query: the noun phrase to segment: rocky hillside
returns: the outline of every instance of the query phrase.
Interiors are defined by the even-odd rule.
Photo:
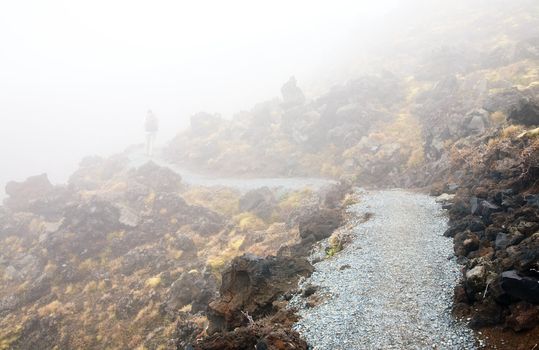
[[[339,179],[342,183],[319,191],[262,188],[244,193],[233,188],[190,186],[173,170],[150,163],[134,168],[125,154],[109,158],[86,158],[65,186],[52,186],[45,174],[7,184],[4,205],[0,207],[0,349],[74,349],[97,348],[170,349],[307,349],[307,345],[290,326],[298,319],[286,306],[299,279],[312,273],[313,268],[305,258],[312,243],[329,237],[343,223],[344,208],[354,199],[348,195],[351,184],[369,187],[404,187],[427,190],[444,202],[452,224],[445,234],[453,238],[455,254],[463,265],[462,282],[454,291],[455,312],[490,338],[492,348],[531,348],[539,339],[539,63],[539,6],[536,1],[521,0],[509,2],[493,0],[479,12],[465,6],[442,7],[427,19],[394,34],[391,53],[382,50],[368,59],[369,69],[354,69],[362,72],[314,97],[305,93],[293,77],[281,87],[281,97],[264,102],[227,120],[209,112],[192,116],[190,128],[179,133],[168,145],[162,155],[180,166],[222,175],[270,177],[305,176]],[[329,257],[343,247],[339,237],[334,236],[326,251]],[[309,297],[312,290],[294,291]]]
[[[394,33],[401,44],[390,43],[396,52],[380,53],[371,62],[367,73],[356,75],[316,96],[306,96],[294,78],[284,84],[281,90],[281,97],[258,104],[248,111],[242,111],[229,120],[214,114],[200,113],[192,117],[190,128],[178,134],[165,152],[166,156],[176,163],[210,172],[240,176],[264,174],[275,176],[305,175],[338,178],[342,176],[353,179],[363,185],[404,186],[426,186],[441,176],[438,163],[446,164],[448,151],[455,142],[467,136],[483,134],[487,129],[520,122],[509,115],[509,110],[523,98],[535,99],[539,89],[539,7],[528,0],[503,5],[498,2],[491,8],[475,13],[473,3],[468,2],[444,15],[435,11],[426,22]],[[425,32],[425,26],[432,26],[433,30]]]
[[[455,290],[455,312],[469,318],[471,327],[478,328],[500,325],[504,328],[523,333],[518,342],[525,348],[530,348],[537,343],[539,328],[539,239],[539,141],[536,136],[538,129],[527,130],[522,126],[512,126],[488,132],[478,137],[470,137],[459,141],[451,150],[451,175],[443,188],[434,189],[439,193],[443,190],[449,212],[451,228],[444,235],[454,237],[455,253],[464,265],[463,281]],[[511,340],[515,334],[507,332],[502,334],[492,334],[500,348],[505,348],[503,340]],[[539,114],[535,114],[535,124],[539,124]],[[534,114],[515,114],[528,117]]]
[[[243,193],[230,188],[203,188],[184,185],[180,176],[169,169],[149,163],[137,168],[130,167],[127,157],[117,156],[109,159],[86,158],[66,186],[52,186],[45,175],[34,176],[22,183],[10,182],[6,188],[8,196],[0,210],[0,349],[66,349],[99,348],[182,349],[188,344],[207,334],[229,330],[249,322],[240,312],[247,312],[256,319],[280,310],[271,303],[301,274],[309,274],[313,269],[300,253],[311,242],[328,236],[340,222],[340,204],[346,190],[338,186],[319,192],[308,189],[295,191],[264,188]],[[263,282],[266,269],[275,270],[275,277],[266,288],[249,284]],[[296,335],[287,330],[272,336],[273,341],[290,338],[299,341]],[[226,268],[231,259],[246,253],[262,257],[247,256]],[[322,223],[314,218],[323,217],[329,219]],[[279,257],[261,258],[280,252]],[[214,348],[223,349],[222,340]],[[234,299],[223,299],[225,295],[232,295]]]
[[[539,248],[537,237],[539,233],[539,142],[539,8],[535,2],[515,1],[500,12],[499,2],[481,13],[465,14],[452,22],[433,16],[437,23],[428,22],[431,32],[404,31],[397,36],[408,45],[400,48],[395,58],[381,55],[376,62],[382,69],[352,78],[318,96],[305,96],[295,79],[288,81],[281,90],[281,98],[265,102],[228,120],[204,113],[192,117],[190,129],[179,134],[169,145],[166,155],[175,162],[213,172],[246,176],[263,173],[282,176],[301,175],[344,178],[362,186],[426,188],[446,201],[452,226],[445,235],[454,237],[455,253],[464,265],[462,284],[455,291],[455,311],[469,319],[474,328],[495,327],[525,334],[517,342],[530,341],[530,347],[537,343],[539,318],[538,294]],[[492,332],[491,338],[499,348],[505,348],[504,339],[512,339],[513,333]],[[449,38],[443,45],[433,45],[432,37]]]

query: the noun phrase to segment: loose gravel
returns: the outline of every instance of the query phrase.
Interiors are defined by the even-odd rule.
[[[433,198],[426,195],[397,190],[365,192],[359,191],[360,202],[349,209],[359,217],[366,213],[373,213],[372,218],[365,223],[355,222],[351,229],[352,242],[336,255],[315,264],[315,273],[301,284],[320,286],[319,295],[328,295],[324,302],[314,307],[307,307],[305,299],[298,295],[292,300],[291,305],[299,308],[300,321],[294,326],[314,349],[476,349],[472,331],[451,316],[453,288],[460,276],[459,266],[453,257],[452,241],[442,235],[447,227],[447,221],[440,206]]]

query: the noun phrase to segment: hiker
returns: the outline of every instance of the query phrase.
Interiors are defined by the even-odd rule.
[[[152,156],[156,136],[158,129],[158,120],[155,116],[151,110],[148,110],[145,122],[146,140],[146,152],[147,156]]]

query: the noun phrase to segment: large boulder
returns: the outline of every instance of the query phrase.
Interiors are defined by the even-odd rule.
[[[178,279],[172,283],[167,296],[166,307],[173,312],[188,304],[192,304],[192,312],[197,312],[206,308],[209,301],[213,297],[216,290],[216,285],[214,279],[211,275],[207,274],[205,275],[195,270],[182,273]]]
[[[539,281],[537,278],[529,277],[524,277],[518,274],[518,272],[514,270],[510,270],[502,273],[501,276],[501,286],[504,291],[509,295],[514,298],[536,304],[539,304]]]
[[[300,350],[308,350],[307,344],[300,336],[298,332],[291,330],[291,324],[283,324],[282,317],[275,316],[268,320],[267,324],[236,328],[232,331],[214,334],[198,342],[192,347],[185,347],[185,349],[202,350],[278,350],[287,350],[291,349]]]
[[[273,302],[295,285],[302,276],[309,276],[313,271],[312,265],[304,258],[287,257],[281,256],[277,257],[273,256],[262,258],[246,254],[234,259],[231,264],[222,274],[222,283],[220,289],[220,297],[210,303],[210,312],[211,330],[230,330],[248,323],[247,314],[255,320],[261,317],[275,312]]]
[[[342,217],[341,212],[337,209],[319,209],[319,210],[301,219],[299,223],[299,229],[301,238],[304,240],[318,241],[329,237],[337,227],[338,228],[342,224]]]
[[[290,79],[282,86],[281,90],[283,101],[283,106],[288,108],[291,107],[304,104],[305,100],[305,96],[302,91],[297,85],[295,77],[290,77]]]
[[[123,256],[122,264],[118,271],[125,275],[130,275],[136,271],[142,269],[151,269],[149,270],[156,273],[165,270],[168,266],[166,258],[166,251],[160,248],[136,247]]]
[[[489,125],[489,114],[486,110],[482,109],[478,109],[478,110],[469,111],[463,120],[463,128],[467,134],[472,134],[476,133],[479,134],[484,132]]]
[[[485,100],[482,107],[486,110],[492,113],[499,111],[505,112],[505,113],[509,112],[512,107],[518,104],[521,99],[525,98],[526,94],[520,91],[515,88],[510,88],[488,96]]]
[[[510,108],[508,116],[509,120],[519,124],[528,125],[539,125],[539,102],[530,98],[522,98],[515,105]]]
[[[150,161],[135,170],[134,176],[135,180],[140,183],[145,185],[150,189],[156,192],[177,192],[182,189],[182,180],[181,176],[172,170],[166,167],[162,167]]]
[[[110,180],[115,176],[125,170],[129,164],[129,159],[123,155],[116,155],[108,158],[104,158],[97,156],[90,156],[83,158],[79,165],[79,167],[69,178],[69,187],[76,191],[83,190],[95,190],[102,186],[104,182]]]
[[[535,271],[539,270],[539,233],[536,233],[531,236],[523,240],[518,244],[507,249],[508,257],[505,262],[506,266],[513,268],[522,273],[526,274]],[[522,229],[515,232],[514,236],[522,237]]]
[[[479,238],[476,234],[466,230],[467,231],[457,233],[454,238],[454,250],[456,255],[460,257],[465,257],[471,252],[479,249],[480,242]]]
[[[74,232],[85,234],[87,239],[102,237],[109,232],[122,228],[120,221],[120,211],[116,206],[109,202],[96,199],[92,199],[87,202],[75,203],[67,207],[64,213],[65,218],[62,224],[62,228]]]
[[[46,174],[42,174],[40,175],[32,176],[21,182],[12,181],[7,183],[5,190],[6,194],[9,196],[5,201],[5,205],[14,210],[20,211],[27,210],[32,203],[39,199],[44,197],[53,191],[53,186],[50,182]]]
[[[240,198],[239,205],[241,212],[251,212],[261,218],[265,220],[269,220],[277,203],[275,198],[271,190],[267,187],[263,187],[263,188],[252,190],[248,192]]]

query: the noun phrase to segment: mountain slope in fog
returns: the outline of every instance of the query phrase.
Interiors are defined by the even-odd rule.
[[[289,80],[282,88],[281,98],[263,102],[229,120],[203,112],[192,117],[189,130],[180,131],[163,152],[163,157],[182,166],[219,175],[274,177],[298,176],[327,177],[342,180],[342,184],[319,190],[307,189],[260,188],[245,193],[232,188],[188,186],[176,171],[150,163],[134,168],[125,154],[107,158],[85,158],[66,185],[52,186],[44,174],[7,185],[7,197],[0,211],[0,349],[71,348],[208,349],[268,347],[278,349],[307,349],[307,344],[291,328],[297,317],[286,306],[294,293],[303,295],[313,307],[324,300],[313,285],[296,291],[299,276],[307,276],[314,270],[305,258],[314,242],[321,242],[322,260],[334,257],[350,240],[336,228],[353,221],[343,210],[357,199],[350,194],[350,185],[425,188],[443,201],[452,225],[444,234],[453,238],[455,255],[463,267],[463,279],[454,290],[454,312],[490,335],[490,341],[499,348],[538,343],[539,310],[537,295],[539,261],[539,199],[539,5],[534,1],[458,1],[443,5],[410,6],[409,11],[418,15],[388,25],[388,36],[351,49],[350,65],[342,71],[361,72],[314,96],[302,81]]]

